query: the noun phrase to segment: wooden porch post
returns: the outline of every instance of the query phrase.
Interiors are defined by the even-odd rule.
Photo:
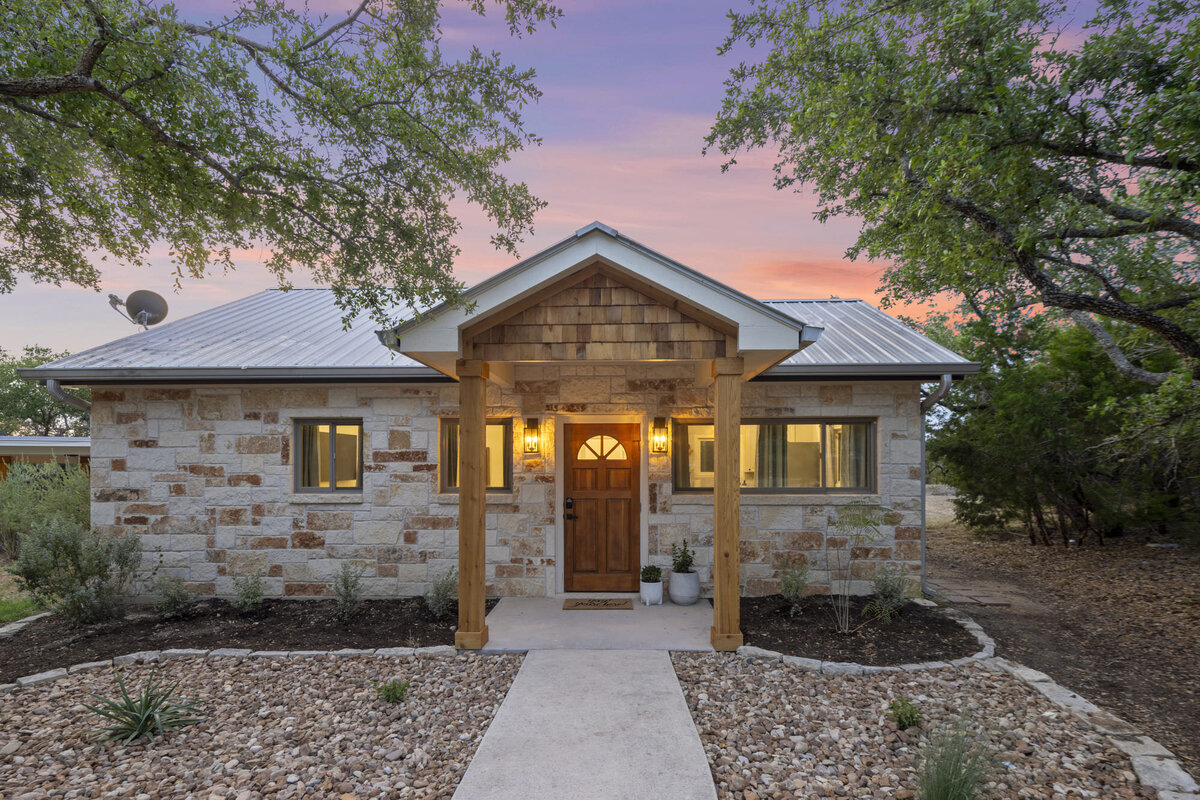
[[[711,632],[711,643],[716,651],[733,651],[744,643],[740,627],[740,440],[741,392],[744,364],[742,358],[719,358],[714,360],[715,396],[714,418],[715,434],[713,601],[714,607],[714,622]]]
[[[486,475],[485,440],[485,407],[487,364],[478,360],[459,360],[455,367],[460,381],[459,460],[459,583],[458,626],[455,636],[455,646],[460,649],[481,649],[488,641],[488,629],[485,623],[485,509]]]

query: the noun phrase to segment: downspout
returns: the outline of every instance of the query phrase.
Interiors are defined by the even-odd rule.
[[[934,593],[928,588],[926,580],[926,497],[927,493],[925,420],[927,412],[947,394],[953,383],[953,374],[943,374],[939,385],[932,393],[922,400],[920,407],[921,412],[920,425],[920,463],[922,490],[921,507],[920,566],[922,596],[929,597]]]
[[[82,411],[90,413],[91,408],[91,404],[87,401],[77,396],[63,390],[59,382],[53,379],[46,379],[45,386],[50,395],[59,401],[64,402]]]

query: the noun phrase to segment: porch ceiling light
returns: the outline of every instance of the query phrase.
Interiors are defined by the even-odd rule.
[[[668,432],[666,419],[663,417],[655,417],[651,432],[651,451],[654,453],[666,453],[668,450]]]
[[[539,420],[536,418],[528,418],[526,421],[523,440],[524,440],[524,445],[523,449],[525,454],[538,454],[540,449],[539,429],[540,431]]]

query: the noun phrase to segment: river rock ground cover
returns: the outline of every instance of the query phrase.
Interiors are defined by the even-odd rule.
[[[842,797],[864,800],[910,800],[915,797],[918,750],[932,732],[963,720],[974,730],[985,730],[995,768],[979,800],[1104,798],[1110,800],[1156,797],[1152,790],[1139,786],[1128,759],[1100,735],[1011,676],[978,666],[856,676],[811,673],[782,663],[721,654],[674,653],[673,662],[710,763],[720,797],[741,800]],[[886,715],[891,701],[906,697],[924,714],[923,726],[900,732]]]
[[[167,682],[179,681],[178,694],[201,704],[204,720],[154,741],[125,746],[99,742],[86,733],[101,721],[82,705],[94,702],[89,691],[113,697],[118,690],[114,668],[78,672],[60,681],[20,690],[0,699],[0,798],[78,797],[215,798],[377,797],[426,798],[451,796],[523,660],[519,655],[460,655],[455,657],[262,659],[253,660],[185,658],[122,668],[130,690],[143,686],[152,669]],[[380,701],[371,682],[411,680],[408,696],[398,705]]]

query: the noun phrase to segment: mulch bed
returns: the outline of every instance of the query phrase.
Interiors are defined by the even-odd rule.
[[[878,666],[889,666],[930,661],[945,661],[972,655],[980,649],[978,640],[956,622],[934,609],[910,603],[892,621],[886,622],[862,615],[870,597],[851,597],[850,605],[853,630],[848,633],[839,632],[835,624],[831,598],[827,596],[805,597],[801,614],[791,615],[789,603],[779,595],[756,598],[743,598],[741,602],[741,624],[746,644],[780,652],[786,655]]]
[[[243,615],[222,599],[198,602],[194,615],[182,620],[163,620],[149,610],[135,610],[122,620],[74,629],[57,615],[37,620],[0,645],[0,683],[13,681],[20,676],[138,651],[177,648],[214,649],[224,647],[264,650],[326,650],[349,648],[417,647],[454,644],[455,614],[439,620],[428,611],[422,597],[367,601],[348,623],[338,619],[334,600],[266,600],[258,611]],[[486,601],[489,611],[499,601]]]

